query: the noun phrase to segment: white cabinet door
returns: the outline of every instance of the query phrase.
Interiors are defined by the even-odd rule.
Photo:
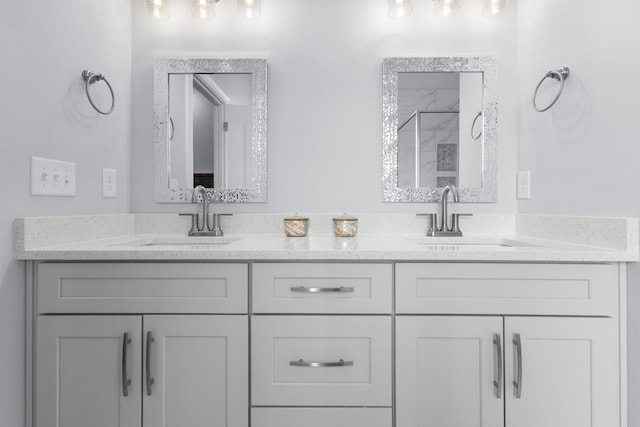
[[[503,411],[504,404],[501,381],[502,341],[499,337],[503,329],[503,319],[499,317],[483,317],[399,316],[396,320],[396,427],[436,426],[441,427],[491,427],[502,426],[504,422]]]
[[[508,317],[505,322],[506,362],[506,426],[511,427],[607,427],[620,425],[620,407],[618,341],[615,319],[606,318],[552,318]]]
[[[143,386],[144,426],[151,427],[161,426],[168,427],[203,426],[212,427],[248,427],[248,368],[248,316],[231,316],[198,315],[168,316],[144,316],[145,345],[143,356],[145,368]]]
[[[141,422],[140,376],[141,330],[141,316],[39,316],[37,322],[35,389],[37,401],[34,426],[42,427],[139,427]]]

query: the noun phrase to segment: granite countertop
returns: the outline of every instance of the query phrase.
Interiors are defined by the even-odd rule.
[[[29,218],[17,218],[15,226],[16,258],[23,260],[66,261],[155,260],[161,261],[214,260],[261,260],[418,261],[625,262],[638,261],[638,223],[636,219],[622,218],[555,217],[539,216],[485,216],[463,225],[471,231],[461,238],[424,236],[424,223],[411,215],[366,215],[361,217],[361,229],[356,237],[337,238],[330,234],[330,228],[316,227],[305,237],[285,237],[282,231],[282,215],[241,216],[223,225],[227,232],[224,237],[186,237],[185,220],[174,215],[101,215],[95,216]],[[325,224],[325,216],[315,216],[310,220]]]

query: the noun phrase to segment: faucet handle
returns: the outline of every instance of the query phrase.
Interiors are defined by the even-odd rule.
[[[462,216],[472,216],[473,214],[453,213],[452,216],[452,232],[461,232],[459,228],[459,217]]]
[[[427,236],[434,236],[437,230],[437,214],[435,213],[431,213],[427,214],[417,214],[417,216],[425,216],[429,217],[430,221],[430,223],[429,228],[426,233]]]
[[[213,213],[212,216],[212,226],[208,228],[210,229],[208,230],[212,232],[212,235],[217,236],[223,236],[223,230],[221,229],[220,222],[220,217],[223,216],[231,216],[234,214],[226,213]]]
[[[179,213],[179,216],[190,216],[191,218],[191,228],[189,231],[189,235],[195,231],[196,231],[197,225],[197,214],[195,213]]]

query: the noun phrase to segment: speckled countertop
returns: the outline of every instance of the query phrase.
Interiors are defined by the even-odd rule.
[[[310,229],[307,237],[284,237],[282,219],[287,215],[236,215],[223,219],[224,237],[187,237],[188,219],[174,215],[149,215],[125,214],[87,216],[19,218],[15,220],[15,238],[16,258],[22,260],[64,261],[115,260],[311,260],[466,261],[577,262],[632,262],[638,260],[638,221],[634,218],[571,217],[534,215],[476,215],[460,223],[466,237],[459,238],[425,237],[426,220],[409,214],[359,215],[359,234],[352,238],[336,238],[331,233],[331,215],[310,215]]]

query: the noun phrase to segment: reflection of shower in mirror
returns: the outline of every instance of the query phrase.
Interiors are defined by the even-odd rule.
[[[413,187],[442,188],[448,185],[467,187],[481,187],[481,176],[482,150],[477,144],[473,145],[469,133],[460,130],[470,128],[474,118],[470,118],[471,112],[482,108],[482,73],[435,72],[419,73],[398,73],[398,187]]]

